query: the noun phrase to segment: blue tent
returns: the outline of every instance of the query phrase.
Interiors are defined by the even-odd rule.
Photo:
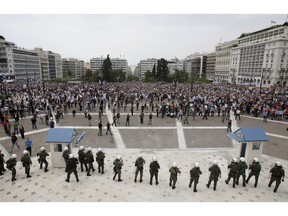
[[[75,129],[67,128],[50,128],[48,132],[48,134],[45,141],[47,143],[63,143],[70,144],[76,137],[78,133]]]
[[[228,133],[227,135],[237,141],[241,143],[251,142],[255,142],[268,141],[268,137],[265,132],[262,128],[240,128],[236,130],[236,131]]]

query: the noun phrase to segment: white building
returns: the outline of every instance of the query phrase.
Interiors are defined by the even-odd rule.
[[[234,77],[236,83],[248,83],[259,86],[262,79],[262,84],[268,86],[278,84],[287,85],[288,77],[288,24],[287,22],[282,25],[277,25],[251,33],[243,34],[239,37],[239,41],[238,46],[232,49],[232,60],[230,79],[232,82]]]
[[[203,54],[198,53],[194,53],[185,58],[183,62],[183,71],[189,74],[190,76],[193,72],[193,76],[197,76],[202,77],[202,75],[206,75],[206,68],[207,58],[207,54],[203,53]]]
[[[111,63],[112,67],[112,70],[121,70],[126,73],[127,73],[128,69],[128,63],[126,59],[122,58],[110,58]],[[90,59],[91,68],[92,72],[96,72],[96,71],[101,69],[103,65],[103,63],[106,58],[104,57],[100,57],[98,58],[94,58]]]
[[[155,64],[155,70],[157,70],[157,59],[153,58],[152,58],[145,60],[141,60],[139,64],[138,63],[138,68],[139,72],[137,73],[141,76],[140,77],[138,76],[140,79],[145,77],[146,72],[148,71],[152,72],[154,66]]]
[[[231,62],[232,52],[232,48],[237,46],[238,42],[238,39],[227,42],[221,43],[216,46],[216,55],[215,70],[215,74],[214,79],[217,81],[226,83],[230,81],[231,82],[231,75],[230,77],[231,72]]]

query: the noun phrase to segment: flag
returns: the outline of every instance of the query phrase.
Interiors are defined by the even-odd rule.
[[[276,24],[276,22],[271,20],[271,24]]]

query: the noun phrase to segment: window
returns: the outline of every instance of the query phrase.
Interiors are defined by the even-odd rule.
[[[252,146],[252,150],[259,150],[260,148],[260,142],[254,142]]]
[[[62,144],[54,144],[54,152],[62,152]]]

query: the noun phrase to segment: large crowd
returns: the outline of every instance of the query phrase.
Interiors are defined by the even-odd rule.
[[[42,83],[18,84],[1,84],[0,89],[2,95],[6,94],[10,96],[6,99],[2,99],[0,106],[0,120],[5,129],[8,118],[17,119],[22,118],[28,115],[34,115],[40,112],[45,113],[50,117],[52,111],[56,112],[58,118],[70,109],[75,112],[91,112],[96,111],[96,106],[101,113],[108,102],[108,108],[124,109],[127,112],[127,105],[142,109],[150,107],[152,112],[156,112],[160,114],[175,117],[186,113],[189,115],[211,115],[223,113],[233,109],[236,115],[236,110],[239,109],[241,113],[257,117],[262,116],[267,119],[281,120],[288,121],[288,87],[275,86],[267,88],[263,88],[261,94],[258,88],[253,86],[239,85],[203,84],[183,84],[161,83],[145,83],[133,81],[134,82],[114,83],[107,83],[103,84],[95,83],[76,84],[46,83],[44,87]]]

